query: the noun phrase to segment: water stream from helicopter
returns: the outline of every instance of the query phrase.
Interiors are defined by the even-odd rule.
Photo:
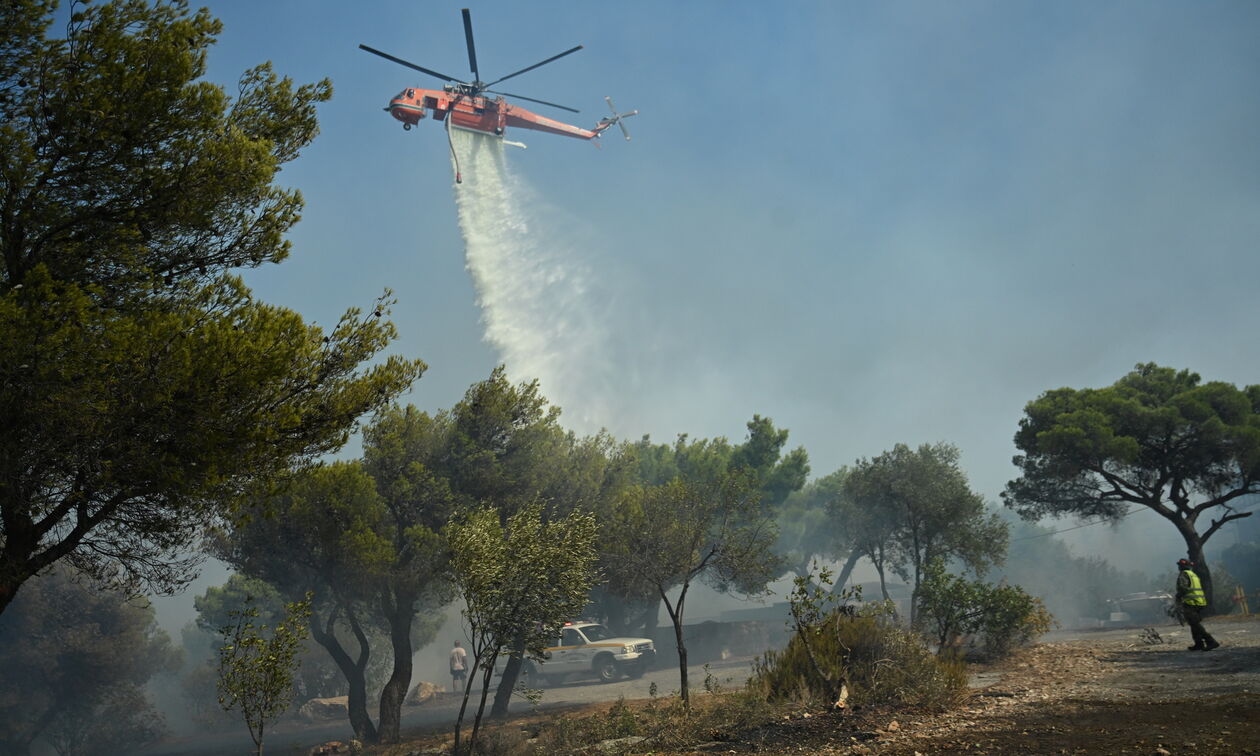
[[[608,360],[604,359],[607,341],[599,306],[590,286],[594,276],[577,254],[579,246],[572,234],[553,218],[528,184],[509,170],[501,138],[452,128],[452,169],[461,175],[462,182],[454,184],[460,227],[465,241],[466,265],[475,285],[482,316],[484,338],[497,350],[513,381],[539,380],[543,395],[564,410],[565,426],[578,430],[596,430],[606,419]]]

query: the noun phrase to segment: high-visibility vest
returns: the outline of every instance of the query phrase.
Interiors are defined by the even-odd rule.
[[[1181,572],[1181,580],[1184,581],[1181,585],[1181,600],[1183,604],[1194,606],[1206,606],[1207,603],[1200,579],[1196,573],[1188,569]]]

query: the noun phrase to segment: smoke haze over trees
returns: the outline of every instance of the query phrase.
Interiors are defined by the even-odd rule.
[[[160,736],[163,724],[144,685],[175,666],[176,655],[138,594],[178,592],[195,573],[207,528],[215,529],[210,549],[237,573],[197,603],[205,631],[252,596],[273,609],[313,591],[310,633],[293,696],[346,692],[352,729],[366,740],[397,740],[414,652],[432,639],[452,584],[447,524],[474,511],[503,526],[521,512],[538,512],[540,525],[591,512],[601,573],[588,609],[621,631],[654,632],[662,605],[681,627],[697,579],[736,592],[760,593],[783,571],[807,576],[815,559],[842,563],[840,583],[858,571],[893,573],[917,586],[937,556],[1019,585],[1064,615],[1099,618],[1109,598],[1149,585],[1090,551],[1072,550],[1033,523],[1010,523],[989,511],[953,443],[890,446],[898,438],[958,438],[940,423],[999,447],[966,413],[916,416],[910,383],[886,381],[891,374],[924,373],[953,393],[949,372],[921,369],[967,343],[940,329],[976,323],[933,316],[931,296],[910,319],[877,282],[924,279],[941,300],[964,298],[942,283],[946,268],[936,240],[854,235],[880,254],[836,255],[826,235],[827,260],[804,265],[783,216],[803,218],[832,194],[818,190],[798,208],[778,197],[746,215],[705,206],[709,194],[734,203],[743,188],[693,193],[679,237],[635,251],[672,273],[653,269],[653,293],[678,295],[665,316],[717,312],[711,331],[699,316],[671,321],[670,342],[656,354],[651,329],[591,327],[600,339],[623,330],[635,356],[681,377],[678,396],[639,391],[639,363],[612,359],[597,368],[623,428],[583,435],[566,428],[540,382],[498,367],[445,410],[426,412],[400,399],[426,368],[420,360],[385,355],[395,336],[389,292],[321,328],[297,309],[260,302],[242,278],[287,259],[304,197],[277,181],[313,143],[332,91],[327,79],[300,85],[264,64],[246,69],[234,91],[210,82],[207,53],[223,31],[209,12],[137,0],[72,5],[57,16],[52,2],[13,0],[0,5],[0,358],[0,748],[21,755],[39,738],[62,751],[126,751]],[[1260,388],[1203,381],[1193,372],[1144,363],[1108,388],[1049,390],[1028,404],[1016,435],[1019,475],[1007,488],[1006,503],[1034,521],[1048,515],[1116,519],[1133,504],[1170,521],[1212,588],[1209,560],[1254,587],[1260,538],[1253,516],[1260,458]],[[815,318],[747,303],[774,301],[779,272],[810,268],[777,295],[796,306],[811,295],[911,325],[914,356],[836,374],[825,349],[800,349]],[[739,371],[707,363],[700,344],[736,354],[756,400],[714,423],[699,422],[696,407],[724,406]],[[1029,274],[1006,249],[976,253],[986,275],[966,284],[1018,292]],[[811,480],[810,455],[766,415],[755,414],[735,442],[711,428],[738,428],[752,408],[809,417],[811,429],[786,421],[833,472]],[[1067,361],[1044,334],[1030,329],[1008,340],[1029,343],[1040,360],[1018,370],[1042,377]],[[208,691],[206,634],[190,632],[184,678],[190,691]],[[523,617],[492,710],[505,711],[528,639],[521,628],[540,617]],[[686,248],[722,250],[693,280],[675,246],[699,229],[713,236]],[[320,214],[360,233],[337,254],[367,267],[359,250],[382,246],[338,209]],[[744,255],[755,260],[763,288],[713,286],[715,277],[735,275]],[[826,375],[827,394],[764,389],[808,376]],[[870,351],[888,332],[854,333],[836,354]],[[715,309],[689,297],[734,288],[748,293]],[[750,336],[769,326],[776,343],[748,365]],[[1020,299],[1033,319],[1063,308],[1055,291],[1052,300]],[[859,403],[882,406],[877,420],[835,422]],[[965,386],[1003,393],[1009,374],[981,383],[968,363]],[[742,223],[779,238],[749,253]],[[484,376],[490,359],[468,359],[450,374]],[[695,171],[659,188],[659,197],[695,187]],[[1205,543],[1223,532],[1238,534],[1234,543],[1209,555]],[[979,226],[978,236],[1018,237],[1017,228]],[[361,454],[342,448],[366,418]],[[739,347],[718,347],[718,330],[739,334]],[[982,449],[973,469],[1006,463]],[[994,304],[1017,319],[1021,308],[998,296]],[[459,329],[419,317],[428,333]],[[679,427],[660,444],[642,433]],[[1249,217],[1246,193],[1229,212]],[[887,382],[879,401],[860,389]],[[1221,265],[1241,281],[1250,268]],[[355,157],[377,148],[361,139]],[[70,21],[60,38],[53,18]]]

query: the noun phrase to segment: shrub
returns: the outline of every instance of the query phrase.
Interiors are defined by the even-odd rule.
[[[797,579],[790,601],[795,630],[783,652],[768,651],[755,665],[749,688],[768,700],[797,700],[805,703],[822,702],[833,705],[847,692],[849,705],[904,704],[942,709],[955,701],[966,685],[966,669],[959,659],[933,656],[919,635],[898,626],[890,608],[879,603],[859,610],[850,601],[860,596],[846,592],[836,599],[825,588],[831,575],[824,569],[814,584],[812,574]]]
[[[835,610],[826,619],[825,630],[815,634],[811,642],[818,665],[812,661],[798,631],[782,652],[769,651],[756,663],[748,686],[770,700],[795,700],[807,703],[835,704],[834,689],[825,677],[842,681],[847,688],[849,705],[901,704],[940,709],[954,703],[966,686],[967,676],[965,665],[957,658],[936,656],[928,649],[919,635],[900,627],[888,616],[853,616]]]
[[[921,624],[929,628],[940,653],[958,646],[963,637],[977,635],[983,654],[993,659],[1006,656],[1013,650],[1034,640],[1053,626],[1053,619],[1039,599],[1029,595],[1018,586],[971,581],[946,573],[942,561],[935,560],[927,566],[919,591],[919,615]]]

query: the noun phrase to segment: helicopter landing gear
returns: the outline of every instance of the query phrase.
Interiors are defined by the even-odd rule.
[[[407,123],[403,123],[403,128],[406,132],[407,131],[411,130],[411,124]]]

